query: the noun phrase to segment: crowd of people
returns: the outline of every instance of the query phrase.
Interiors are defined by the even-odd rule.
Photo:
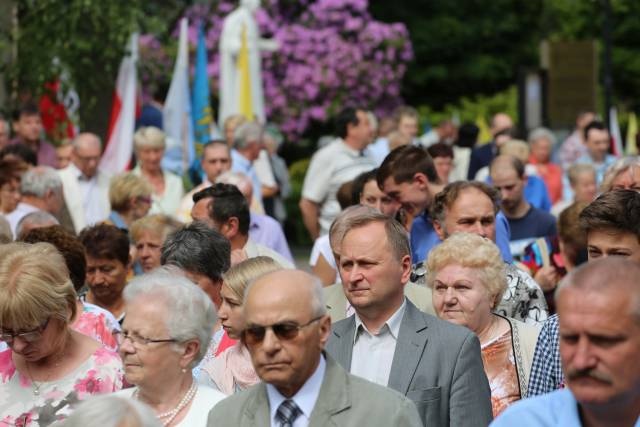
[[[134,169],[111,177],[99,167],[104,146],[97,134],[81,132],[69,143],[55,147],[43,139],[38,108],[25,104],[12,118],[13,139],[0,141],[0,426],[288,426],[511,426],[640,426],[640,393],[640,158],[611,156],[609,132],[592,111],[578,114],[575,132],[559,145],[550,129],[533,129],[525,140],[518,139],[512,118],[502,112],[491,118],[492,141],[478,141],[478,127],[445,121],[419,136],[420,118],[411,106],[379,120],[366,109],[346,108],[337,115],[335,135],[314,153],[305,176],[299,204],[300,218],[314,242],[308,266],[296,265],[282,226],[288,215],[282,203],[291,191],[286,165],[278,153],[283,139],[277,129],[234,116],[225,121],[224,138],[207,143],[189,176],[178,176],[163,165],[167,137],[159,127],[141,125],[134,134]]]

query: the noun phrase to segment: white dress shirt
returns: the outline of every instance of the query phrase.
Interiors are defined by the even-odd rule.
[[[318,398],[325,374],[326,366],[325,357],[321,355],[319,363],[315,371],[298,392],[291,398],[302,412],[296,419],[291,427],[308,427],[311,414]],[[280,427],[280,423],[276,419],[276,413],[278,408],[287,398],[281,394],[272,384],[266,384],[270,410],[271,427]]]
[[[100,192],[96,191],[97,185],[97,173],[92,177],[87,177],[71,162],[69,166],[73,172],[77,180],[84,211],[85,223],[88,225],[93,225],[105,220],[104,211],[101,203],[99,203],[98,199],[103,196]]]
[[[406,298],[398,309],[385,323],[380,330],[378,334],[372,334],[360,319],[355,313],[356,331],[354,337],[354,345],[352,355],[350,373],[380,385],[387,386],[399,332],[406,305]]]

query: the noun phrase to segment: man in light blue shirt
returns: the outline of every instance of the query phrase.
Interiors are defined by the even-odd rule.
[[[537,426],[640,426],[640,365],[637,358],[640,353],[640,285],[637,280],[640,275],[640,263],[618,256],[593,261],[580,267],[572,272],[563,280],[556,293],[560,341],[560,355],[567,388],[517,402],[500,415],[491,425],[499,427],[516,425],[520,427]]]

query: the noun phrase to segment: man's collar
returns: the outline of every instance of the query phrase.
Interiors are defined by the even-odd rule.
[[[344,149],[355,156],[362,156],[363,154],[363,150],[358,150],[350,146],[344,139],[340,138],[339,138],[335,141],[343,145]]]
[[[295,395],[289,398],[294,401],[296,405],[300,408],[306,417],[309,418],[316,404],[325,375],[326,367],[325,357],[321,353],[319,363],[314,372]],[[282,402],[287,399],[272,384],[266,384],[267,394],[270,406],[270,419],[273,420],[276,412]]]
[[[392,336],[397,340],[399,334],[400,328],[406,307],[406,296],[401,305],[392,315],[385,323],[380,329],[379,333],[381,333],[386,325]],[[370,332],[366,327],[356,312],[355,317],[356,334],[354,334],[354,344],[359,334],[358,333],[361,329],[365,331],[371,335],[377,335]]]
[[[94,179],[97,175],[97,170],[95,175],[92,177],[88,177],[72,162],[70,162],[68,168],[69,166],[70,170],[76,178],[80,181],[84,181],[88,182]]]

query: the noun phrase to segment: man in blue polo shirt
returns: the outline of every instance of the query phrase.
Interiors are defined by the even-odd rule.
[[[378,170],[377,179],[379,187],[390,197],[398,201],[409,215],[414,216],[410,232],[412,263],[423,262],[431,249],[441,241],[434,229],[432,221],[429,215],[429,210],[434,196],[442,190],[443,186],[439,179],[432,158],[424,148],[409,145],[396,148],[387,156]],[[509,238],[509,230],[505,219],[499,215],[496,219],[496,242],[505,260],[509,263],[512,259],[508,244]]]

